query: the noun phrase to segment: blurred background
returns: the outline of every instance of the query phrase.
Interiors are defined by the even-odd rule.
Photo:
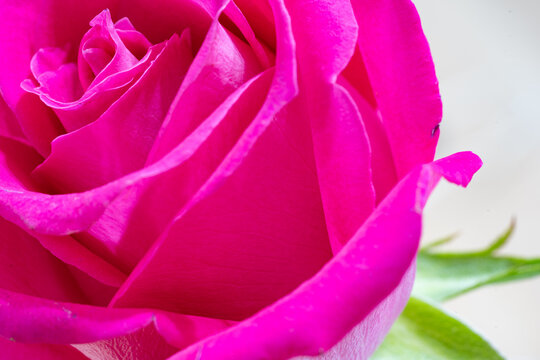
[[[457,232],[459,236],[450,247],[454,249],[475,249],[483,247],[507,228],[513,216],[517,219],[517,227],[513,237],[500,253],[530,257],[540,257],[540,0],[415,0],[415,4],[420,14],[426,35],[430,43],[439,80],[444,107],[444,112],[437,158],[462,150],[472,150],[483,158],[484,164],[467,190],[442,182],[429,201],[425,216],[423,241],[428,242]],[[540,277],[529,280],[487,287],[447,302],[444,307],[487,338],[509,360],[540,359]]]

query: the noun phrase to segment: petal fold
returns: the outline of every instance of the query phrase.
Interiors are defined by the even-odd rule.
[[[126,29],[117,29],[117,25],[113,25],[109,11],[104,10],[89,23],[93,26],[82,39],[77,63],[70,61],[68,50],[56,48],[41,48],[33,57],[30,65],[38,86],[30,79],[23,80],[21,87],[26,91],[38,95],[44,104],[53,109],[66,131],[71,132],[93,122],[133,85],[161,52],[164,44],[158,44],[149,51],[150,43],[138,32],[128,29],[133,27],[125,17],[117,22]],[[185,55],[190,55],[192,49],[187,49]]]
[[[419,17],[411,0],[385,0],[375,1],[353,0],[352,3],[359,28],[358,44],[384,125],[390,142],[398,176],[402,178],[416,165],[432,161],[439,134],[438,127],[442,114],[442,108],[436,75],[428,44],[422,30]]]
[[[0,288],[16,292],[62,301],[73,301],[81,302],[85,301],[67,266],[44,249],[37,240],[12,223],[0,218]]]
[[[30,67],[31,58],[39,49],[49,47],[62,48],[67,44],[77,44],[88,27],[88,22],[98,13],[105,8],[111,2],[102,0],[83,3],[64,0],[59,0],[31,2],[17,2],[2,0],[0,6],[3,10],[0,16],[0,67],[2,71],[0,78],[0,91],[8,107],[12,110],[29,142],[43,155],[47,155],[50,150],[50,143],[56,136],[63,134],[64,130],[52,111],[48,109],[34,96],[27,93],[20,87],[21,82],[31,76]]]
[[[129,303],[137,303],[154,300],[170,309],[182,307],[194,313],[217,314],[231,318],[242,318],[281,295],[318,268],[330,255],[320,226],[324,221],[315,222],[315,227],[306,225],[306,219],[320,218],[320,207],[313,181],[314,174],[309,165],[312,157],[306,155],[306,161],[301,160],[305,152],[309,152],[309,136],[305,136],[305,122],[284,121],[283,117],[287,112],[285,106],[297,95],[295,46],[291,31],[290,20],[282,4],[277,3],[272,5],[276,14],[278,42],[276,68],[264,103],[251,123],[218,168],[178,214],[177,218],[146,255],[113,300],[112,305],[125,306]],[[153,291],[146,279],[152,271],[168,271],[173,264],[167,254],[171,248],[186,248],[190,241],[196,241],[197,221],[201,221],[205,247],[212,250],[212,239],[219,238],[219,230],[226,235],[214,245],[215,250],[223,249],[232,254],[231,258],[219,256],[219,252],[199,252],[193,257],[186,256],[184,260],[199,268],[204,261],[210,260],[215,266],[209,267],[205,275],[209,282],[199,281],[198,285],[192,286],[195,279],[188,267],[175,267],[174,276],[163,278],[163,283],[154,289],[163,295],[161,299],[139,296]],[[244,225],[251,231],[259,225],[252,237],[262,243],[274,255],[261,263],[260,272],[265,281],[257,283],[257,288],[263,291],[261,295],[238,282],[242,275],[248,275],[250,283],[255,283],[256,273],[248,270],[248,263],[257,266],[254,261],[261,253],[254,242],[247,245],[246,252],[235,246]],[[288,268],[297,270],[289,281],[280,267],[278,240],[296,255],[305,244],[309,249],[309,257],[284,264]],[[285,220],[281,228],[289,235],[295,228],[304,232],[318,235],[315,245],[306,244],[310,240],[303,236],[288,244],[285,236],[280,238],[270,220],[278,217]],[[177,285],[183,282],[190,285],[184,288],[190,297],[183,301],[164,284],[169,280]],[[275,179],[280,175],[276,161],[284,156],[287,171],[282,176],[287,176],[299,191],[290,190],[282,179]],[[216,293],[208,282],[231,289],[231,293],[221,292],[219,302],[211,302],[211,292]],[[299,134],[302,144],[292,158],[286,148],[295,147],[288,134]],[[270,158],[268,164],[260,160],[262,153],[275,151],[272,139],[279,140],[278,155]],[[219,306],[229,297],[239,300],[246,290],[252,298],[242,300],[246,307],[231,302],[227,307]],[[287,218],[282,212],[283,206],[276,203],[277,198],[286,200],[287,204],[292,204],[292,215]],[[272,195],[266,184],[279,184],[276,199],[271,199]],[[191,301],[198,291],[202,291],[207,302],[198,304],[199,300]],[[226,217],[218,221],[220,228],[208,226],[220,214]],[[240,196],[245,188],[249,193],[249,197],[257,201],[250,202]],[[186,242],[179,235],[184,227],[191,236],[186,236]],[[254,222],[250,224],[248,218],[242,219],[242,211]],[[227,211],[228,206],[233,206],[239,211]],[[305,204],[293,201],[300,198],[306,200]],[[168,260],[159,265],[161,255]],[[295,266],[294,262],[299,260],[304,266]],[[192,247],[188,253],[192,254],[198,247]],[[273,289],[271,284],[275,279],[277,287]],[[282,109],[281,120],[276,119]],[[160,301],[168,297],[172,302]]]
[[[148,59],[148,67],[136,82],[96,120],[78,130],[59,137],[53,141],[51,154],[32,174],[42,182],[46,182],[58,192],[64,193],[79,192],[98,187],[143,167],[162,122],[191,62],[191,52],[188,35],[184,34],[181,38],[175,35],[162,46],[151,49],[157,53]]]
[[[171,347],[181,349],[196,341],[212,335],[229,327],[233,323],[222,320],[182,315],[145,309],[115,309],[46,300],[0,289],[0,336],[19,343],[34,344],[38,343],[49,344],[75,344],[84,353],[99,353],[102,349],[115,356],[111,359],[124,359],[126,346],[141,355],[140,359],[151,359],[152,353],[157,348],[157,353],[171,352]]]
[[[319,355],[329,350],[357,325],[369,332],[361,336],[356,344],[361,350],[358,359],[366,359],[380,342],[405,304],[406,296],[398,289],[403,286],[406,293],[411,290],[412,280],[411,273],[421,234],[421,211],[429,195],[441,177],[463,186],[467,185],[474,173],[481,165],[480,158],[469,152],[463,152],[416,168],[402,180],[382,202],[342,250],[312,278],[301,285],[294,291],[250,318],[227,330],[193,345],[171,357],[172,360],[204,358],[217,359],[287,358],[304,355]],[[379,315],[373,311],[386,300],[391,307]],[[393,295],[398,297],[398,302],[388,298]],[[363,324],[367,320],[370,326]]]
[[[233,34],[228,31],[216,20],[210,28],[203,44],[192,63],[163,123],[149,157],[148,163],[152,163],[170,151],[197,127],[205,119],[231,94],[243,84],[261,71],[260,65],[251,49]]]
[[[2,338],[0,338],[0,351],[5,358],[11,360],[25,360],[29,359],[52,360],[88,360],[88,358],[78,351],[69,345],[30,344],[19,343]]]
[[[326,221],[333,252],[337,253],[372,211],[375,204],[375,194],[372,181],[371,162],[371,151],[365,127],[357,107],[350,95],[345,89],[336,83],[339,75],[349,62],[354,50],[358,30],[350,1],[284,1],[292,18],[292,26],[297,48],[300,92],[303,114],[298,116],[307,116],[310,120],[315,160]],[[311,14],[306,18],[305,13]]]

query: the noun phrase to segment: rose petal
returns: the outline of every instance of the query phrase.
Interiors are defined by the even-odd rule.
[[[21,83],[21,87],[26,91],[37,94],[44,103],[53,109],[68,133],[94,121],[136,81],[161,51],[163,45],[157,45],[147,53],[149,43],[140,33],[133,31],[123,32],[139,34],[137,43],[143,42],[142,48],[136,51],[143,51],[140,61],[135,57],[121,40],[123,31],[117,31],[114,27],[108,11],[103,11],[91,22],[94,26],[83,38],[80,52],[79,69],[75,63],[68,62],[67,58],[68,54],[65,50],[54,48],[48,48],[40,49],[33,57],[31,63],[32,73],[39,83],[37,87],[32,80],[28,79]],[[95,58],[108,47],[110,54],[95,74],[91,72],[90,67],[96,61],[100,61]],[[85,89],[84,93],[79,79],[83,81]],[[128,62],[121,59],[128,57]],[[85,58],[92,55],[92,59]],[[91,87],[87,88],[91,82]]]
[[[341,75],[354,87],[361,97],[363,97],[373,108],[377,108],[377,105],[373,91],[364,62],[357,43],[352,57]]]
[[[31,172],[42,160],[41,156],[30,146],[17,140],[0,136],[0,189],[4,188],[7,189],[11,187],[15,191],[21,191],[34,185],[30,177]]]
[[[222,5],[230,0],[162,0],[158,1],[138,0],[121,0],[114,3],[112,14],[121,14],[129,19],[137,30],[143,34],[153,43],[158,43],[170,38],[171,34],[176,33],[180,34],[186,29],[190,29],[194,46],[198,50],[206,35],[213,19],[217,18],[221,11]]]
[[[53,139],[66,132],[52,110],[46,107],[34,94],[24,93],[18,99],[18,101],[13,111],[24,134],[28,141],[42,156],[46,157],[50,152],[50,144]]]
[[[0,288],[31,295],[62,301],[71,301],[78,302],[85,301],[67,267],[43,248],[37,240],[33,238],[15,225],[0,218]]]
[[[138,169],[142,167],[163,120],[191,61],[191,51],[186,34],[180,39],[174,35],[156,56],[152,63],[136,83],[110,107],[99,119],[80,129],[53,140],[51,155],[34,172],[34,176],[41,181],[46,182],[61,192],[79,192],[97,187]]]
[[[9,175],[11,171],[6,165],[0,163],[3,183],[0,189],[0,216],[16,224],[25,229],[39,233],[55,235],[68,235],[86,229],[101,216],[107,204],[123,190],[121,185],[129,186],[133,183],[125,183],[115,182],[89,192],[63,195],[49,195],[24,189],[19,182]]]
[[[222,1],[205,1],[173,0],[156,2],[148,1],[131,1],[114,2],[107,0],[94,1],[81,4],[64,0],[53,0],[45,2],[15,3],[5,0],[1,0],[0,5],[3,10],[0,16],[0,53],[10,55],[0,58],[0,66],[3,70],[4,75],[0,80],[0,90],[8,106],[16,115],[26,136],[42,155],[49,155],[51,140],[65,132],[53,113],[45,108],[38,100],[22,91],[19,83],[30,76],[30,59],[40,48],[51,47],[62,47],[66,44],[77,44],[87,30],[89,21],[104,8],[111,8],[113,13],[123,14],[132,19],[142,33],[149,34],[150,39],[157,43],[167,39],[174,33],[180,33],[186,28],[190,28],[194,35],[196,48],[200,44],[217,9]],[[70,54],[70,58],[74,58],[76,54]]]
[[[30,62],[30,69],[33,76],[36,80],[48,73],[57,71],[63,64],[65,64],[68,56],[68,52],[64,49],[56,48],[42,48],[37,51],[32,58]]]
[[[294,37],[296,41],[299,66],[300,97],[303,102],[302,111],[310,118],[315,158],[325,216],[333,252],[337,253],[372,211],[375,204],[375,196],[371,176],[371,156],[367,135],[358,110],[349,94],[340,86],[336,84],[337,77],[343,70],[353,54],[357,33],[357,27],[350,3],[346,1],[323,2],[319,1],[296,1],[285,3],[291,15]]]
[[[272,73],[263,74],[263,82],[255,80],[256,84],[249,82],[223,102],[221,108],[184,142],[179,145],[168,155],[169,159],[156,164],[155,169],[165,172],[172,168],[176,168],[172,172],[165,174],[149,184],[140,184],[139,188],[128,191],[108,207],[102,218],[92,226],[88,233],[78,238],[86,246],[126,271],[131,270],[181,207],[209,176],[241,134],[259,109],[271,79]],[[213,49],[214,54],[206,54],[201,50],[188,75],[192,81],[191,88],[196,90],[186,93],[195,104],[176,104],[182,108],[179,114],[191,115],[191,121],[199,121],[200,116],[205,114],[200,112],[190,113],[191,110],[202,104],[209,105],[209,99],[216,96],[223,97],[223,94],[215,94],[217,82],[208,87],[208,82],[204,80],[208,74],[198,77],[202,68],[226,78],[232,63],[238,63],[241,68],[248,58],[241,57],[244,50],[227,54],[230,48],[226,46],[215,46],[216,42],[220,44],[240,44],[223,31],[220,25],[216,22],[217,32],[211,31],[202,48]],[[233,110],[241,113],[242,117],[228,113],[239,97],[250,96],[249,100],[242,100],[242,110]],[[235,84],[229,82],[233,80],[239,83],[252,75],[250,71],[236,79],[228,78],[227,89]],[[187,125],[190,119],[185,117],[174,120],[180,121],[179,125]],[[78,147],[89,136],[85,135],[78,141],[74,141]],[[62,166],[52,174],[63,173]],[[104,124],[114,123],[114,119],[109,119]],[[102,136],[103,131],[96,131],[97,135]],[[141,174],[131,174],[139,178]]]
[[[49,242],[41,241],[52,252],[62,257],[63,261],[76,266],[83,271],[98,271],[89,273],[113,286],[122,277],[121,272],[103,264],[99,264],[98,258],[71,238],[62,238],[57,235],[66,235],[88,229],[103,213],[110,202],[122,193],[126,196],[131,196],[131,191],[136,192],[145,187],[146,180],[163,174],[190,159],[203,144],[208,135],[194,137],[188,145],[180,144],[176,149],[156,163],[106,185],[87,192],[63,195],[47,195],[26,190],[15,181],[6,183],[0,190],[0,215],[24,228],[37,234],[56,235],[42,237]],[[279,87],[273,90],[281,97],[291,97],[290,88]],[[284,75],[275,75],[274,80],[275,84],[288,83],[282,79]],[[281,61],[285,63],[290,60],[285,52],[284,57]],[[112,226],[124,226],[123,224],[111,223]],[[282,106],[283,101],[278,103],[271,106]],[[100,272],[100,269],[105,270],[105,274]],[[78,256],[81,251],[84,257]],[[271,109],[265,111],[276,111]]]
[[[222,101],[221,108],[211,116],[182,144],[171,142],[176,148],[172,153],[179,155],[185,160],[176,160],[175,170],[145,185],[143,189],[130,191],[109,206],[103,217],[91,228],[83,240],[85,244],[100,242],[108,248],[98,252],[129,273],[132,269],[178,211],[208,177],[234,144],[259,109],[268,87],[272,74],[263,74],[264,79],[249,81],[238,92],[222,102],[223,97],[251,77],[256,70],[245,62],[254,62],[253,54],[247,52],[245,45],[233,36],[225,31],[217,21],[212,27],[188,74],[178,95],[177,102],[171,107],[176,109],[165,123],[164,128],[175,137],[183,138],[188,135],[192,127],[201,122],[204,116]],[[227,114],[239,99],[248,96],[250,100],[242,100],[242,110],[235,109],[232,114]],[[209,83],[207,77],[217,78],[215,82]],[[240,118],[235,113],[242,113]],[[167,168],[172,168],[169,161]],[[229,75],[235,73],[234,77]]]
[[[242,13],[245,17],[256,35],[260,39],[271,49],[276,49],[276,31],[273,30],[276,28],[272,9],[268,1],[235,0],[234,3],[237,4]]]
[[[41,161],[41,157],[30,147],[17,141],[0,137],[0,191],[2,195],[2,206],[0,206],[0,213],[7,219],[19,225],[28,232],[33,233],[34,228],[31,223],[25,223],[25,219],[18,216],[22,212],[31,212],[38,220],[44,214],[66,216],[66,213],[62,214],[62,207],[67,205],[67,211],[75,211],[80,206],[86,209],[86,216],[97,216],[95,206],[100,206],[99,202],[103,200],[103,195],[114,196],[109,193],[102,194],[101,198],[93,198],[85,204],[84,195],[77,195],[67,199],[49,196],[26,190],[33,184],[29,176],[30,171]],[[105,283],[118,286],[126,277],[119,271],[94,254],[70,237],[58,237],[35,234],[35,236],[43,246],[56,256],[68,264],[72,264],[91,274]],[[83,218],[76,218],[76,223],[87,220]],[[53,226],[56,219],[47,219]],[[92,203],[97,200],[98,204]]]
[[[160,335],[152,324],[150,324],[135,331],[120,337],[102,340],[86,344],[77,344],[71,345],[92,360],[126,360],[126,358],[131,360],[160,360],[165,359],[179,350],[167,343]]]
[[[94,121],[118,99],[143,73],[149,65],[162,50],[164,44],[158,44],[151,49],[144,58],[134,66],[125,70],[114,74],[106,78],[98,84],[94,85],[84,93],[81,97],[77,97],[75,90],[70,91],[67,95],[60,95],[64,91],[76,88],[74,86],[66,87],[66,83],[79,82],[74,63],[62,65],[63,74],[58,71],[54,73],[48,79],[40,78],[42,82],[38,87],[31,80],[27,79],[22,82],[21,87],[26,91],[38,95],[43,103],[54,110],[59,119],[68,131],[74,131]],[[59,49],[40,49],[34,59],[44,52],[55,52]]]
[[[387,135],[379,116],[365,98],[359,94],[356,88],[344,77],[340,77],[337,82],[344,87],[353,99],[360,113],[368,136],[371,152],[371,168],[373,185],[375,189],[376,197],[376,204],[380,203],[397,182],[397,177],[393,157]]]
[[[260,67],[253,52],[247,45],[225,29],[216,20],[210,28],[203,44],[192,64],[171,106],[171,110],[167,115],[148,159],[148,163],[152,163],[167,153],[179,143],[205,119],[211,114],[224,99],[245,82],[261,71]]]
[[[397,319],[408,301],[413,287],[416,264],[414,260],[406,272],[398,286],[365,317],[364,320],[357,325],[350,331],[336,344],[323,354],[315,358],[319,360],[366,359],[374,352],[384,338],[392,326],[395,319]],[[295,357],[294,360],[315,360],[314,357]]]
[[[18,140],[19,141],[27,143],[25,136],[21,129],[13,112],[7,105],[4,100],[0,94],[0,136]]]
[[[317,271],[331,256],[317,180],[307,119],[289,115],[277,114],[265,132],[259,135],[253,147],[236,166],[234,172],[228,173],[223,169],[228,159],[213,173],[211,178],[182,210],[173,224],[139,264],[113,301],[114,306],[160,308],[183,313],[231,319],[242,319],[283,296]],[[254,140],[249,136],[243,136],[234,147],[238,148]],[[256,119],[247,132],[257,125]],[[219,187],[214,184],[221,180]]]
[[[0,51],[3,55],[0,59],[0,65],[3,75],[0,79],[0,91],[9,108],[15,113],[27,138],[43,156],[49,153],[49,142],[64,131],[51,111],[46,109],[35,97],[27,94],[20,88],[20,82],[30,76],[30,59],[40,48],[51,47],[61,47],[69,43],[77,43],[87,29],[89,20],[106,6],[107,1],[95,1],[82,3],[67,1],[27,2],[14,2],[7,0],[1,0],[0,5],[2,11],[0,15]]]
[[[352,2],[359,27],[358,43],[375,96],[392,149],[398,176],[402,177],[417,164],[428,162],[433,159],[438,138],[438,125],[441,119],[441,102],[433,64],[428,45],[422,30],[419,17],[411,1],[407,0],[384,0],[380,1],[354,0]]]
[[[275,151],[290,158],[283,159],[285,165],[294,165],[289,173],[281,172],[285,176],[289,177],[294,187],[305,184],[310,185],[314,174],[309,166],[309,155],[306,159],[308,163],[298,161],[304,151],[308,151],[309,147],[301,147],[300,154],[296,151],[290,152],[275,146],[268,148],[268,141],[274,139],[287,142],[286,134],[296,132],[301,135],[302,125],[293,121],[273,120],[276,113],[296,95],[297,91],[295,68],[294,43],[291,35],[289,18],[280,4],[274,4],[277,15],[278,47],[275,74],[265,102],[250,126],[219,168],[187,206],[185,210],[195,207],[193,211],[184,211],[190,218],[179,217],[177,230],[183,226],[188,230],[194,231],[199,220],[203,224],[210,222],[205,216],[216,217],[230,206],[235,207],[238,201],[238,209],[254,209],[253,213],[240,214],[226,210],[223,219],[214,219],[225,231],[229,226],[234,232],[221,234],[224,239],[216,242],[216,247],[230,253],[235,251],[224,240],[231,241],[240,230],[239,226],[253,227],[248,220],[242,220],[241,216],[246,216],[254,220],[260,225],[269,219],[285,219],[283,224],[269,221],[267,226],[259,226],[255,235],[275,256],[265,261],[266,253],[262,257],[249,259],[249,266],[257,267],[261,269],[270,267],[268,275],[262,271],[261,276],[274,276],[278,280],[277,289],[272,289],[269,281],[253,285],[263,291],[263,296],[259,296],[248,286],[239,286],[238,277],[246,275],[252,283],[257,274],[246,269],[246,263],[241,263],[238,268],[229,268],[225,272],[219,263],[214,263],[204,275],[209,279],[223,275],[237,281],[229,286],[225,283],[212,283],[233,291],[229,294],[225,293],[218,294],[209,283],[199,281],[194,287],[183,289],[192,296],[199,290],[211,292],[222,300],[234,297],[237,303],[228,304],[228,308],[219,307],[219,302],[210,303],[209,298],[206,309],[196,303],[181,303],[177,294],[173,296],[174,300],[164,306],[191,306],[190,310],[213,312],[241,318],[270,300],[267,295],[276,296],[317,268],[329,255],[328,244],[311,242],[308,246],[313,252],[304,261],[305,249],[298,259],[293,259],[293,263],[284,263],[278,259],[284,254],[277,255],[280,246],[285,246],[298,254],[301,250],[294,243],[273,245],[271,240],[280,238],[272,227],[277,225],[282,230],[290,231],[294,229],[303,232],[319,233],[320,229],[305,226],[305,218],[314,219],[319,210],[319,222],[314,222],[315,227],[323,223],[320,217],[320,207],[312,188],[296,190],[286,188],[280,189],[284,193],[274,192],[276,198],[285,198],[288,204],[301,197],[306,197],[306,204],[315,204],[311,209],[304,204],[291,203],[291,211],[297,212],[300,207],[310,215],[300,214],[288,217],[282,214],[283,205],[276,206],[275,200],[267,199],[273,195],[263,184],[270,182],[277,184],[284,184],[282,180],[276,179],[280,174],[270,170],[276,165],[272,161],[265,170],[264,163],[255,164],[262,151]],[[131,290],[135,292],[139,274],[143,279],[149,275],[147,266],[149,262],[159,271],[159,261],[152,261],[158,258],[153,256],[157,252],[166,257],[166,251],[161,252],[161,244],[157,243],[134,271],[130,279],[118,293],[115,301],[159,301],[158,299],[140,298],[135,296],[130,300],[128,295]],[[247,248],[244,254],[242,248],[237,248],[230,261],[216,253],[197,253],[194,259],[214,256],[226,266],[239,260],[243,261],[249,258],[248,253],[255,255],[261,251],[255,246],[246,243]],[[231,198],[227,196],[237,194],[240,186],[246,186],[242,181],[258,178],[262,181],[257,194],[257,182],[251,182],[247,188],[250,197],[265,202],[251,203],[242,198]],[[296,260],[306,266],[291,275],[292,281],[285,278],[279,267],[294,268]],[[179,268],[178,261],[172,274],[177,274],[179,280],[190,282],[196,280],[183,268]],[[183,246],[181,240],[164,236],[161,243],[174,247]],[[218,230],[201,233],[208,240],[219,237]],[[153,291],[146,281],[141,281],[140,293]],[[157,291],[171,296],[171,292],[159,283],[153,282],[160,287]],[[243,294],[243,289],[250,294],[251,299],[237,298]],[[295,138],[295,141],[310,141],[309,136],[302,138]],[[204,213],[204,209],[216,204],[216,208]],[[174,265],[168,262],[163,264],[163,269]],[[300,173],[308,179],[293,177]],[[310,239],[302,238],[297,244],[308,241]],[[270,204],[271,208],[264,210],[264,204]],[[251,175],[249,171],[251,165],[255,171]],[[287,150],[295,144],[286,144]],[[266,139],[259,142],[261,135]],[[231,192],[221,190],[227,187]],[[264,239],[265,232],[270,238]],[[229,225],[225,219],[232,220]],[[264,179],[265,175],[273,179]],[[284,128],[280,129],[279,125],[283,124]],[[242,237],[246,238],[244,230]],[[211,242],[205,245],[211,247]],[[242,165],[249,162],[249,166]],[[196,251],[197,247],[189,251]],[[256,264],[261,260],[261,265]],[[163,280],[167,281],[168,275]]]
[[[54,102],[70,102],[75,99],[77,99],[82,95],[82,91],[77,74],[76,66],[72,63],[68,63],[60,66],[54,71],[47,72],[41,75],[38,79],[40,83],[40,87],[34,87],[31,80],[26,80],[21,83],[21,87],[25,90],[44,96],[45,98],[52,97]],[[68,122],[64,121],[60,118],[63,125],[69,132],[76,128]],[[37,55],[50,49],[40,49],[36,55]],[[51,50],[55,51],[59,49],[52,48]],[[43,102],[48,105],[46,101]]]
[[[99,83],[108,77],[123,70],[131,68],[137,64],[139,59],[133,54],[130,51],[120,38],[113,23],[109,10],[104,10],[94,18],[90,22],[91,29],[84,35],[80,43],[78,62],[78,68],[79,78],[84,89]],[[145,38],[147,46],[149,43]]]
[[[235,3],[230,1],[224,13],[238,28],[247,41],[257,57],[261,66],[267,68],[274,64],[275,56],[263,43],[262,44],[256,36],[251,26],[248,22],[244,15]]]
[[[459,153],[435,162],[418,167],[403,179],[383,201],[342,250],[322,270],[291,293],[252,317],[227,330],[193,345],[170,358],[172,360],[204,358],[215,359],[286,358],[303,355],[317,355],[329,349],[355,327],[365,321],[370,321],[364,327],[369,333],[358,340],[356,347],[360,348],[358,359],[366,359],[382,339],[404,305],[406,296],[400,291],[394,292],[401,285],[409,292],[411,288],[411,273],[420,237],[421,225],[421,212],[430,193],[441,177],[463,186],[467,185],[475,171],[482,165],[477,156],[471,153]],[[372,312],[386,299],[393,308],[386,308],[380,319]],[[387,298],[392,294],[402,300],[397,301]]]
[[[126,279],[126,274],[120,270],[104,258],[86,247],[85,244],[70,236],[53,236],[30,232],[41,244],[42,246],[63,262],[73,266],[106,285],[115,287],[119,287]]]
[[[73,344],[85,344],[76,346],[87,355],[106,349],[111,359],[124,359],[125,349],[129,348],[141,356],[135,356],[136,359],[152,359],[153,351],[170,351],[170,345],[180,349],[200,339],[210,336],[231,326],[233,323],[222,320],[197,317],[140,309],[113,309],[69,303],[55,302],[36,297],[32,297],[0,289],[0,336],[22,343]]]
[[[107,306],[117,290],[119,286],[113,286],[107,285],[75,267],[66,264],[81,291],[86,298],[85,304],[99,306]]]
[[[0,214],[23,227],[33,229],[39,232],[57,235],[64,235],[85,229],[101,215],[106,205],[124,189],[133,183],[133,177],[96,189],[96,191],[78,194],[53,196],[20,190],[20,186],[14,183],[7,185],[4,189],[0,189]],[[7,19],[1,24],[10,26],[0,28],[0,39],[8,35],[9,41],[1,41],[3,52],[17,55],[11,65],[5,64],[4,68],[11,77],[0,81],[0,88],[4,90],[10,87],[20,89],[18,85],[22,79],[27,77],[28,68],[31,52],[18,48],[22,46],[35,49],[66,42],[63,38],[57,39],[51,39],[44,37],[19,39],[19,42],[13,41],[11,35],[21,33],[41,34],[45,31],[27,31],[35,25],[43,25],[44,29],[53,24],[72,25],[71,20],[86,16],[86,13],[98,13],[91,7],[82,7],[75,4],[70,4],[55,3],[50,8],[44,9],[38,4],[23,4],[4,6],[5,10],[1,15]],[[48,130],[41,127],[46,123],[35,114],[44,110],[34,103],[18,104],[33,113],[26,118],[37,120],[32,123],[34,134],[34,140],[38,139],[43,146],[37,146],[41,153],[47,153],[48,140],[57,136],[58,132],[54,135]],[[61,21],[54,17],[65,12],[56,10],[60,7],[65,10],[69,10],[69,6],[78,6],[78,11],[72,11],[78,17],[69,17],[69,21]],[[84,25],[79,24],[68,31],[59,32],[79,39],[84,30],[76,31]],[[20,92],[13,93],[6,102],[11,106],[18,103]],[[38,134],[51,133],[45,138],[38,138]],[[104,8],[101,3],[92,2],[98,7]],[[38,17],[42,18],[39,22],[31,20]],[[40,101],[29,95],[31,100]],[[22,63],[23,67],[13,67]],[[155,175],[155,171],[150,170],[151,175]],[[87,24],[86,20],[81,23]]]
[[[210,176],[244,131],[261,106],[272,80],[273,70],[271,69],[246,83],[225,100],[214,113],[203,122],[200,126],[172,151],[168,154],[164,161],[157,162],[152,166],[164,173],[141,184],[117,199],[108,207],[104,214],[87,232],[89,237],[85,243],[94,239],[107,247],[108,251],[100,253],[107,258],[113,258],[112,262],[129,273],[178,212]],[[163,168],[168,167],[170,171]]]
[[[332,251],[336,254],[372,211],[375,205],[375,195],[372,181],[371,160],[371,152],[365,128],[357,108],[350,96],[344,89],[337,85],[326,86],[319,82],[318,94],[305,93],[305,104],[310,116],[314,150],[320,189]],[[314,89],[315,85],[311,82],[305,82],[312,85],[308,88]]]
[[[0,352],[5,359],[14,360],[26,360],[30,359],[51,360],[86,360],[89,359],[72,347],[68,345],[31,344],[27,344],[19,343],[5,339],[0,338]]]
[[[0,53],[10,56],[2,56],[0,60],[0,66],[3,70],[4,76],[0,80],[0,86],[5,100],[9,107],[14,109],[23,93],[19,84],[30,75],[30,61],[35,52],[41,48],[50,47],[62,47],[66,44],[74,44],[78,43],[88,28],[88,22],[97,14],[107,6],[108,1],[95,1],[83,3],[61,0],[53,0],[45,2],[24,2],[14,3],[8,0],[1,0],[0,5],[3,10],[0,16]]]
[[[0,162],[0,214],[6,219],[18,225],[30,233],[34,234],[41,244],[64,262],[75,265],[82,270],[88,272],[105,283],[118,286],[126,276],[70,237],[53,236],[43,235],[38,232],[63,234],[73,232],[72,228],[87,227],[101,215],[107,203],[121,191],[119,184],[113,184],[93,193],[53,196],[30,191],[28,187],[31,182],[28,176],[29,171],[39,162],[40,157],[28,147],[12,140],[0,140],[2,158]]]
[[[121,193],[130,196],[130,191],[136,192],[143,188],[147,179],[163,174],[189,159],[205,140],[205,136],[201,138],[194,138],[192,143],[187,148],[183,145],[178,146],[176,150],[154,164],[118,180],[98,188],[82,193],[62,195],[47,195],[29,191],[23,189],[16,183],[10,183],[0,190],[0,215],[24,228],[37,233],[51,235],[67,235],[87,229],[101,216],[109,203]],[[79,244],[77,252],[72,249],[78,244],[69,238],[64,238],[65,242],[60,237],[46,237],[49,241],[48,248],[55,253],[62,254],[64,261],[75,266],[84,271],[93,268],[97,271],[101,266],[93,260],[81,260],[76,254],[83,250]],[[291,87],[282,87],[282,83],[288,86],[289,82],[284,79],[284,75],[276,74],[273,82],[281,86],[273,88],[273,99],[290,99],[294,93],[294,84],[291,91]],[[108,274],[94,275],[106,280],[112,286],[121,274],[114,275],[114,271],[109,266]],[[285,100],[278,100],[267,106],[265,111],[272,113],[283,104]],[[284,51],[280,60],[287,69],[292,69],[289,64],[291,57]],[[85,259],[92,258],[87,249]],[[73,253],[73,258],[68,258],[70,253]],[[54,246],[59,248],[54,251]]]
[[[133,55],[134,55],[139,59],[141,59],[152,45],[144,35],[136,30],[134,26],[131,23],[129,19],[124,17],[115,23],[115,28],[117,33],[121,40]]]

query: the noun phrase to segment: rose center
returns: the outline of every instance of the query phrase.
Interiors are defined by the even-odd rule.
[[[115,73],[133,67],[144,57],[151,45],[151,43],[140,33],[136,30],[126,17],[113,24],[110,15],[108,11],[104,11],[91,21],[92,28],[84,35],[80,45],[78,60],[78,71],[81,84],[85,90],[86,89]]]

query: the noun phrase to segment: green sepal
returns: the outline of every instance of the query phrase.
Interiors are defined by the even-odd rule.
[[[499,360],[504,358],[495,350],[484,339],[458,320],[450,316],[434,305],[414,297],[411,297],[406,307],[381,345],[370,359],[375,360],[397,360],[401,359],[430,360],[475,360],[479,359],[488,360]]]

